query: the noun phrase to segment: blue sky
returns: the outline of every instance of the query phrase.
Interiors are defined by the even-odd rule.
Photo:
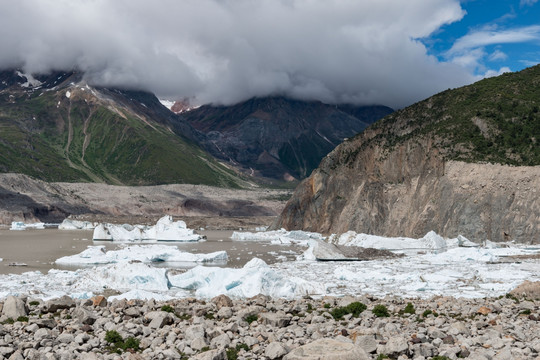
[[[455,63],[465,67],[474,74],[479,76],[494,75],[504,71],[518,71],[524,68],[540,63],[540,2],[536,0],[496,1],[486,0],[461,1],[461,7],[465,11],[462,19],[442,27],[426,39],[421,40],[426,46],[429,53],[435,56],[442,62],[447,61]]]

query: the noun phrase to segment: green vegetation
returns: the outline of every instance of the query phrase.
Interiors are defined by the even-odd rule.
[[[19,316],[17,319],[18,322],[28,322],[29,320],[30,319],[26,316]]]
[[[89,92],[74,95],[67,101],[62,91],[38,91],[30,95],[20,91],[14,90],[0,95],[0,172],[13,172],[26,174],[45,181],[62,181],[103,182],[115,184],[140,185],[175,183],[186,183],[233,187],[238,187],[244,182],[234,172],[216,161],[196,144],[171,130],[171,126],[148,118],[125,107],[119,107],[91,96]]]
[[[428,317],[426,316],[433,315],[434,317],[438,317],[439,315],[438,313],[429,309],[427,310],[425,310],[422,314],[423,317]]]
[[[258,320],[258,316],[256,315],[249,315],[244,318],[244,319],[248,324],[252,324],[251,323]]]
[[[161,311],[167,312],[170,313],[174,313],[174,308],[172,306],[168,305],[164,305],[161,307]]]
[[[358,317],[361,313],[367,309],[366,305],[360,302],[354,302],[344,307],[337,307],[330,311],[330,313],[336,321],[340,319],[344,316],[348,314],[352,314],[353,317]]]
[[[249,351],[249,347],[245,344],[243,343],[239,343],[241,344],[237,344],[235,348],[229,348],[226,350],[227,360],[237,360],[238,358],[238,352],[242,349],[246,350],[244,351]]]
[[[421,140],[433,139],[432,145],[447,159],[471,162],[488,162],[512,165],[540,165],[540,64],[516,73],[509,73],[496,77],[485,79],[468,86],[442,92],[390,115],[373,125],[369,136],[357,135],[363,139],[361,147],[345,154],[342,161],[346,164],[353,162],[361,150],[372,145],[380,145],[390,151],[398,145],[408,142],[413,146],[417,146]]]
[[[400,311],[400,314],[415,314],[416,312],[416,311],[412,303],[409,302],[404,309]]]
[[[373,310],[372,311],[375,316],[380,317],[389,317],[390,315],[388,310],[386,306],[381,304],[374,306]]]
[[[376,359],[378,360],[389,359],[389,357],[387,355],[383,354],[379,354]]]
[[[11,318],[8,318],[1,323],[1,324],[5,325],[6,324],[14,324],[15,320]]]
[[[127,351],[128,349],[132,351],[140,351],[140,343],[138,339],[132,337],[128,337],[125,341],[122,337],[116,330],[110,330],[106,332],[105,341],[112,345],[107,349],[119,354],[123,351]]]
[[[39,305],[39,301],[33,300],[34,301],[30,301],[29,304],[29,305],[34,306]]]

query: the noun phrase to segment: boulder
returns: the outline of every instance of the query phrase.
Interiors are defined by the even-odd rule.
[[[48,301],[43,305],[42,312],[49,313],[54,313],[60,310],[71,308],[76,306],[75,302],[71,297],[67,296],[63,296],[60,298],[52,299]]]
[[[359,346],[349,343],[341,342],[333,339],[323,338],[297,348],[293,350],[283,357],[284,360],[298,360],[302,359],[309,360],[368,360],[369,358],[365,351]]]
[[[225,360],[228,358],[224,349],[215,349],[217,350],[212,350],[206,351],[195,356],[191,357],[191,359],[196,360]]]
[[[100,295],[99,295],[91,298],[92,302],[94,306],[102,307],[106,307],[107,305],[107,300],[104,296]]]
[[[521,284],[511,291],[510,294],[518,297],[522,297],[532,299],[540,299],[540,281],[532,282],[527,280]]]
[[[287,316],[284,312],[279,312],[277,313],[264,313],[259,316],[261,317],[259,317],[263,324],[269,325],[273,327],[280,327],[278,328],[286,327],[290,324],[291,318]]]
[[[215,304],[219,311],[222,307],[232,307],[233,305],[233,303],[231,299],[227,296],[223,294],[220,295],[215,297],[211,299],[211,302]]]
[[[93,325],[97,319],[95,315],[90,311],[82,307],[79,307],[75,309],[73,313],[76,318],[78,319],[81,324],[89,325]]]
[[[2,311],[3,315],[14,320],[22,316],[27,316],[28,312],[28,309],[24,301],[16,297],[12,296],[8,296],[5,301]]]

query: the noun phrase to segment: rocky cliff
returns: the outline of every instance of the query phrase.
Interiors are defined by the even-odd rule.
[[[300,184],[274,226],[330,233],[341,233],[349,230],[380,235],[420,237],[433,230],[444,236],[452,237],[461,234],[475,241],[490,240],[497,241],[514,240],[536,243],[540,242],[540,166],[515,166],[487,163],[487,161],[537,165],[536,124],[540,118],[537,113],[539,97],[535,97],[540,71],[538,66],[520,73],[483,81],[468,87],[443,93],[387,117],[353,139],[346,141],[327,156],[309,178]],[[467,94],[472,93],[486,93],[472,106]],[[504,110],[492,118],[481,114],[490,114],[498,107]],[[522,140],[516,142],[508,132],[517,132]]]

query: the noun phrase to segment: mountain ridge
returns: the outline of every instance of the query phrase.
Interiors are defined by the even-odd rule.
[[[443,236],[454,237],[460,234],[479,242],[483,240],[504,241],[515,239],[525,242],[535,241],[540,235],[540,198],[537,192],[540,167],[523,165],[538,165],[536,138],[537,124],[540,117],[534,110],[540,103],[537,84],[540,80],[540,65],[517,73],[484,80],[469,86],[443,92],[386,117],[356,136],[344,142],[322,160],[319,168],[300,184],[273,228],[300,229],[325,233],[342,233],[350,230],[379,235],[419,237],[434,229]],[[492,117],[481,118],[477,112],[489,114],[500,108],[504,109]],[[471,90],[483,93],[473,101],[466,96]],[[506,134],[520,128],[519,142]],[[487,146],[493,134],[499,139],[507,139]],[[497,160],[503,164],[488,164]]]

